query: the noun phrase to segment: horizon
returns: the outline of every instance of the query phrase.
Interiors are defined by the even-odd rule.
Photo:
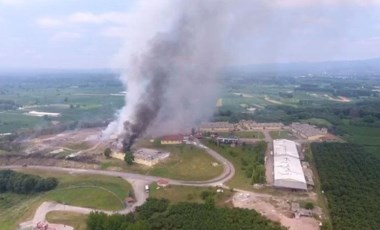
[[[178,0],[161,0],[153,2],[147,0],[135,1],[116,0],[111,4],[97,0],[93,1],[85,0],[79,3],[75,1],[17,0],[0,0],[0,69],[116,69],[126,63],[125,53],[130,54],[139,49],[157,33],[166,32],[175,19]],[[227,66],[238,66],[273,63],[277,64],[307,62],[319,62],[343,60],[371,59],[380,56],[380,1],[361,1],[351,0],[344,2],[336,0],[321,1],[309,0],[286,0],[269,2],[261,1],[250,2],[243,0],[239,3],[250,6],[238,10],[245,16],[249,16],[239,27],[230,31],[234,36],[225,39],[224,45],[230,55]]]
[[[0,68],[0,73],[5,73],[9,72],[14,73],[21,73],[25,71],[33,71],[45,73],[58,72],[56,73],[65,72],[75,72],[73,73],[82,72],[86,72],[84,73],[92,72],[96,73],[101,72],[112,74],[118,74],[123,70],[110,67],[109,68],[105,67],[93,68],[47,68],[49,67],[43,68],[44,67],[38,68]],[[256,67],[260,67],[274,65],[302,65],[302,64],[306,65],[334,63],[358,62],[376,61],[380,61],[380,55],[379,57],[360,59],[349,59],[335,60],[313,61],[287,62],[258,63],[239,65],[226,66],[226,69],[233,68]],[[35,72],[30,73],[34,74]]]

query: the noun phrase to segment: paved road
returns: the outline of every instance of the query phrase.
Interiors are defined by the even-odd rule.
[[[138,206],[142,205],[148,197],[148,193],[144,192],[144,186],[163,178],[161,177],[150,176],[132,173],[113,171],[89,169],[67,168],[37,165],[27,167],[34,169],[75,174],[86,174],[110,176],[119,177],[124,179],[132,185],[134,191],[136,202],[131,206],[118,211],[113,212],[103,211],[107,213],[116,213],[125,214],[133,211]],[[205,181],[190,181],[176,180],[165,178],[170,184],[188,186],[203,186],[201,187],[217,186],[228,187],[223,184],[234,176],[235,170],[233,164],[215,151],[209,148],[205,147],[206,152],[218,161],[223,165],[223,170],[222,174],[215,178]],[[23,228],[34,226],[39,222],[45,221],[46,213],[53,211],[65,211],[76,212],[86,214],[96,210],[87,208],[65,205],[52,202],[45,202],[37,209],[32,221],[28,221],[19,225]],[[21,166],[9,165],[11,166],[0,166],[0,169],[19,169],[23,167]],[[53,225],[57,230],[62,229],[62,230],[73,229],[60,225]],[[199,147],[202,146],[199,141],[195,144]]]

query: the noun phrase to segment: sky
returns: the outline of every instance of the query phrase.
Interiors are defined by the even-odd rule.
[[[144,47],[147,41],[156,33],[168,29],[176,9],[172,3],[179,0],[13,0],[0,0],[0,69],[24,68],[56,68],[61,69],[116,68],[126,59],[125,55]],[[245,12],[237,33],[226,40],[225,46],[232,55],[229,65],[245,65],[261,63],[307,62],[333,60],[348,60],[380,57],[380,0],[246,0]]]

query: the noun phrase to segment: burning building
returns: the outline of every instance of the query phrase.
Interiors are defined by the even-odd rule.
[[[162,161],[166,159],[170,156],[170,152],[163,152],[159,150],[144,148],[138,150],[133,153],[135,163],[142,164],[148,166],[153,166]]]

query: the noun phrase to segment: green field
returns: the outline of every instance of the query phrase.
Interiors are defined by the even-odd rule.
[[[217,177],[222,173],[223,169],[222,165],[213,166],[212,163],[217,161],[206,153],[205,150],[193,146],[185,145],[176,145],[168,146],[164,145],[152,146],[145,143],[144,147],[151,147],[159,149],[163,151],[169,151],[171,154],[168,159],[152,167],[145,166],[134,163],[132,166],[127,166],[124,161],[111,159],[103,161],[102,168],[118,167],[127,171],[150,175],[182,180],[208,180]]]
[[[57,188],[51,191],[32,195],[7,194],[0,194],[0,226],[4,229],[13,230],[17,223],[32,218],[36,209],[44,201],[52,201],[61,202],[70,205],[87,207],[108,210],[118,210],[124,207],[124,200],[132,189],[131,185],[121,178],[102,176],[84,175],[57,173],[38,170],[23,169],[23,173],[35,174],[44,177],[55,177],[59,180],[59,184]]]
[[[87,218],[87,215],[76,213],[61,211],[52,211],[54,212],[49,212],[46,216],[47,221],[50,223],[62,224],[74,227],[75,230],[86,230],[87,228],[86,222]]]
[[[232,188],[238,188],[248,190],[253,190],[252,182],[252,178],[247,176],[247,169],[249,169],[252,162],[255,162],[263,167],[263,163],[264,153],[266,145],[264,141],[262,147],[256,149],[255,147],[251,148],[233,147],[228,146],[224,145],[217,146],[208,141],[204,141],[204,144],[216,151],[230,161],[234,165],[235,169],[235,175],[231,180],[227,182],[227,185]],[[249,163],[247,165],[244,161]]]
[[[328,121],[324,119],[318,118],[312,118],[308,119],[302,120],[299,122],[306,123],[313,125],[325,127],[329,128],[332,127],[332,124]]]
[[[346,126],[339,126],[346,134],[343,135],[343,138],[352,143],[364,145],[376,145],[380,146],[380,130],[378,127],[362,126],[344,125]]]
[[[376,221],[380,213],[380,198],[379,193],[380,173],[379,171],[380,159],[376,158],[370,154],[366,153],[362,146],[349,143],[312,143],[311,148],[317,170],[321,179],[321,187],[327,198],[333,229],[380,229],[380,222]]]
[[[258,131],[238,131],[234,132],[219,132],[218,134],[223,137],[227,137],[233,135],[231,136],[236,136],[240,138],[249,138],[258,139],[262,139],[264,138],[264,134],[262,132]]]
[[[15,78],[0,84],[0,94],[2,100],[9,100],[15,103],[18,107],[22,107],[22,110],[8,110],[0,111],[0,132],[14,132],[23,129],[27,129],[40,128],[49,125],[51,121],[65,122],[91,122],[112,119],[116,110],[121,108],[124,103],[124,95],[114,95],[124,90],[121,83],[116,76],[107,73],[87,74],[73,73],[66,76],[44,77],[37,76],[35,77]],[[61,117],[52,118],[34,117],[23,114],[33,110],[43,112],[52,112],[61,113]]]
[[[204,203],[204,201],[201,197],[202,192],[206,191],[214,195],[215,203],[219,206],[227,206],[231,204],[227,202],[232,198],[233,192],[224,188],[223,193],[216,193],[216,188],[208,187],[209,188],[203,187],[179,186],[174,186],[170,185],[167,187],[160,187],[157,190],[157,184],[153,183],[150,187],[150,197],[159,199],[164,198],[168,200],[172,203],[184,202],[185,201],[187,202]]]
[[[5,112],[1,112],[0,115],[0,127],[1,133],[13,132],[17,130],[27,129],[36,127],[37,125],[41,126],[45,126],[50,122],[48,122],[42,119],[44,118],[38,117],[34,117],[25,115],[21,112],[17,111],[9,111]]]
[[[281,130],[279,131],[269,131],[269,135],[270,135],[272,139],[294,139],[295,137],[290,133],[287,131]]]

